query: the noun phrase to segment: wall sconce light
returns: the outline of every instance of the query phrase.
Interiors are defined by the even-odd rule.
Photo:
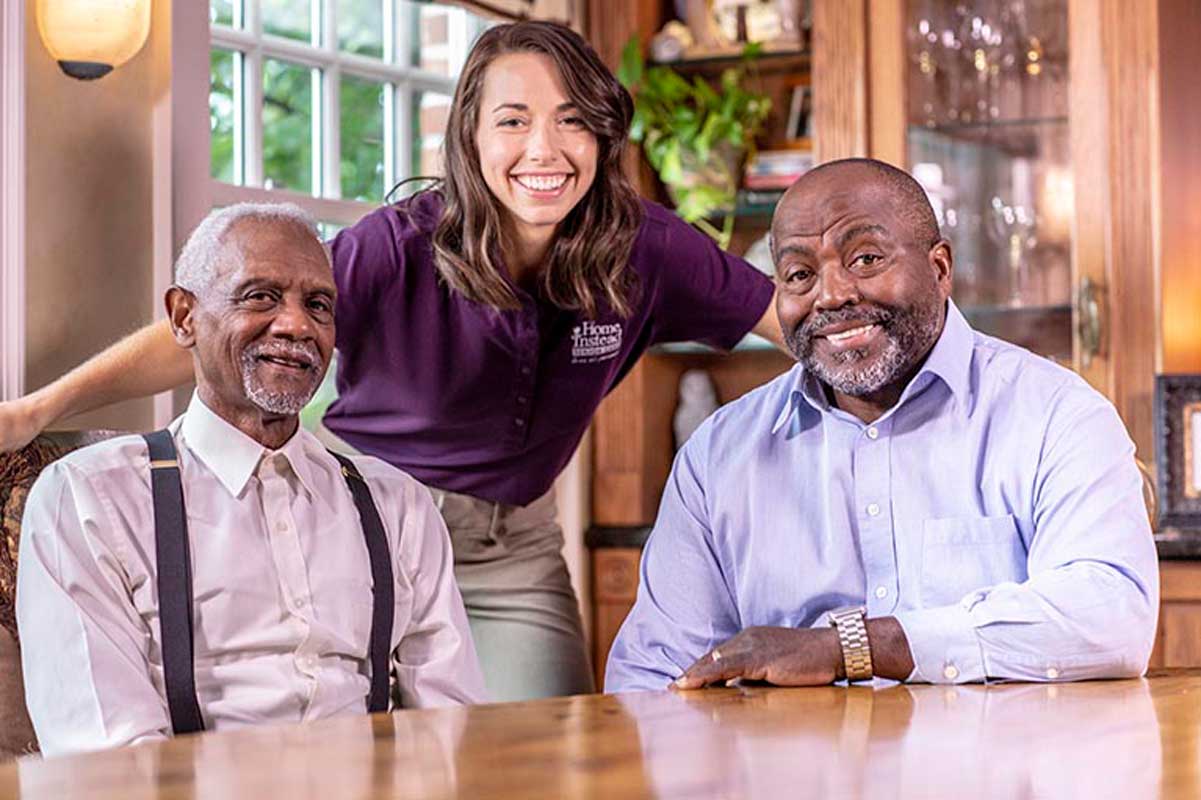
[[[36,15],[40,35],[46,47],[67,75],[82,80],[92,80],[102,77],[134,56],[146,41],[150,26],[150,0],[37,0]]]

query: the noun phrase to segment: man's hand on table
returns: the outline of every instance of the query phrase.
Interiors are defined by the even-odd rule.
[[[752,627],[741,632],[704,655],[688,668],[670,687],[678,689],[694,689],[738,679],[764,682],[780,686],[809,686],[826,685],[845,678],[843,656],[837,633],[832,627],[798,629],[778,627]],[[872,651],[873,671],[877,676],[899,680],[906,680],[913,671],[913,661],[903,630],[894,617],[867,620],[868,636]]]

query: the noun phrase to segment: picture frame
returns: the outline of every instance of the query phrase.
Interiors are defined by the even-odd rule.
[[[1201,530],[1201,374],[1156,375],[1154,417],[1157,460],[1158,527]]]

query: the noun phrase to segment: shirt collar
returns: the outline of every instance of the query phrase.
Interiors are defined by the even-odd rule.
[[[303,487],[311,496],[328,505],[328,501],[317,489],[314,473],[314,448],[321,453],[325,452],[312,436],[301,428],[279,449],[271,451],[213,412],[194,392],[187,410],[179,422],[179,430],[190,451],[211,470],[234,498],[240,496],[264,457],[270,457],[278,453],[284,455]]]
[[[966,408],[971,398],[971,382],[970,377],[972,356],[974,347],[974,331],[952,300],[948,299],[946,309],[946,317],[942,333],[919,372],[902,395],[901,403],[909,396],[911,387],[921,389],[917,379],[924,373],[939,377],[951,392],[956,403],[962,408]]]
[[[897,405],[903,404],[909,397],[925,388],[935,378],[941,379],[951,392],[954,402],[962,409],[967,408],[970,398],[970,371],[974,340],[974,332],[952,300],[948,299],[943,330],[922,367],[906,387]],[[792,388],[788,393],[786,400],[771,429],[775,435],[786,425],[802,403],[821,413],[828,412],[830,407],[824,388],[818,379],[798,364],[794,369],[795,375]]]

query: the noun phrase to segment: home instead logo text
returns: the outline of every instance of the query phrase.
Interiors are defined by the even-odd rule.
[[[621,348],[623,333],[620,323],[600,324],[590,321],[584,321],[572,329],[572,364],[594,363],[614,358]]]

